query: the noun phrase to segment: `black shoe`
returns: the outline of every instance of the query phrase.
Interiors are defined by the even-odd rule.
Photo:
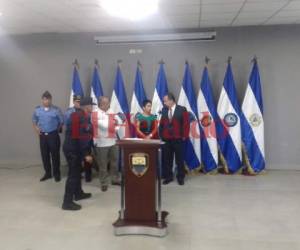
[[[92,195],[91,193],[85,193],[83,192],[78,195],[74,197],[75,201],[77,201],[90,198]]]
[[[109,187],[104,185],[102,186],[101,187],[102,192],[106,192],[108,188]]]
[[[184,180],[182,179],[178,179],[177,181],[179,185],[184,185]]]
[[[80,205],[73,202],[69,202],[71,203],[63,203],[62,208],[64,210],[68,210],[73,211],[80,210],[81,208],[81,206]]]
[[[55,177],[55,182],[60,182],[61,181],[61,177],[60,176],[56,176],[58,177]]]
[[[173,179],[166,179],[163,181],[163,185],[166,185],[173,181]]]
[[[50,175],[45,174],[40,180],[42,182],[52,178],[52,176]]]

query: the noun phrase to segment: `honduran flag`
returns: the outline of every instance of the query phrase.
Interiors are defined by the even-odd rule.
[[[160,118],[160,113],[163,107],[163,97],[168,94],[168,86],[165,72],[163,63],[160,63],[159,71],[157,77],[156,84],[152,101],[152,113],[159,116]]]
[[[242,132],[242,138],[244,146],[247,170],[248,174],[256,174],[260,172],[265,169],[265,162],[264,139],[264,131],[263,108],[263,102],[261,86],[259,70],[256,58],[253,62],[253,67],[250,76],[245,95],[242,106],[242,114],[241,118]]]
[[[74,64],[73,74],[71,90],[70,96],[69,107],[73,107],[73,97],[74,95],[78,95],[82,97],[84,96],[84,94],[81,83],[78,71],[78,65],[76,61]]]
[[[144,101],[147,99],[143,85],[142,75],[140,69],[139,64],[137,67],[135,79],[134,90],[131,102],[131,114],[135,116],[137,113],[141,113],[143,112],[142,108],[143,104],[143,100]]]
[[[241,112],[237,97],[233,75],[230,60],[229,60],[225,76],[223,85],[218,103],[217,109],[218,115],[220,120],[217,123],[217,127],[218,141],[220,150],[220,154],[221,160],[223,164],[225,173],[236,173],[241,169],[242,165],[241,127],[240,118]]]
[[[99,72],[97,63],[95,63],[95,67],[94,68],[92,80],[91,87],[91,98],[94,100],[92,101],[98,105],[99,97],[102,96],[103,96],[103,91],[101,82]],[[93,106],[94,109],[97,109],[97,106]]]
[[[116,75],[113,92],[112,94],[110,107],[113,113],[118,117],[118,121],[122,122],[120,129],[118,130],[118,134],[120,138],[126,137],[130,137],[130,126],[129,128],[130,120],[130,115],[127,98],[125,90],[124,83],[120,67],[118,64]]]
[[[188,62],[185,65],[185,70],[182,85],[179,95],[178,104],[185,107],[189,113],[190,121],[190,134],[189,138],[185,141],[184,154],[184,159],[187,166],[190,170],[196,169],[201,167],[200,140],[200,136],[198,118],[197,103],[193,86],[192,77]]]
[[[217,112],[214,100],[213,93],[209,76],[207,66],[205,66],[202,75],[202,79],[200,85],[197,102],[198,106],[198,115],[201,127],[201,154],[202,158],[203,172],[208,173],[213,171],[217,169],[218,165],[218,150],[216,128],[215,123],[217,120]]]

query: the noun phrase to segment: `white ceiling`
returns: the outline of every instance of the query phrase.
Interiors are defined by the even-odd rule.
[[[300,0],[160,0],[159,13],[142,21],[129,21],[122,19],[111,17],[100,7],[99,0],[0,0],[0,12],[3,14],[0,18],[0,33],[9,33],[13,34],[28,33],[57,32],[99,32],[153,30],[164,29],[199,28],[256,25],[291,24],[300,24]]]

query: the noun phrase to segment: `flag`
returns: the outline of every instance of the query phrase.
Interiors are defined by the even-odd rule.
[[[223,164],[225,173],[235,173],[239,171],[242,165],[241,140],[241,131],[240,116],[241,112],[237,97],[233,75],[230,61],[228,64],[225,76],[223,85],[218,103],[217,109],[218,115],[220,120],[217,123],[218,142],[220,150],[220,154],[221,160]]]
[[[97,104],[98,105],[98,101],[100,96],[103,96],[103,91],[101,82],[98,70],[98,66],[96,65],[95,64],[93,75],[91,86],[91,96],[93,100],[93,102]],[[95,108],[96,110],[97,106],[93,106],[94,110]]]
[[[163,97],[168,94],[168,86],[165,72],[163,63],[161,63],[159,69],[159,71],[157,77],[156,84],[152,101],[152,113],[156,115],[160,114],[161,111],[163,106]]]
[[[82,97],[84,96],[84,95],[80,79],[77,67],[77,65],[74,65],[73,74],[73,76],[71,90],[70,98],[69,107],[73,107],[73,97],[74,95],[78,95]]]
[[[184,154],[184,159],[187,166],[190,170],[200,168],[201,163],[200,148],[200,139],[198,119],[197,103],[193,86],[192,77],[188,63],[186,62],[184,75],[182,85],[179,96],[178,104],[185,107],[189,113],[190,119],[190,134],[189,138],[185,141]]]
[[[242,139],[244,147],[246,159],[246,163],[247,169],[249,174],[256,174],[264,170],[265,166],[264,138],[264,131],[263,108],[263,103],[260,76],[257,61],[254,59],[253,67],[250,75],[249,80],[243,102],[242,107],[241,123],[242,129]]]
[[[119,130],[119,136],[123,138],[124,137],[129,137],[130,135],[129,129],[129,124],[130,118],[129,120],[130,115],[127,98],[125,90],[124,83],[121,71],[120,66],[118,66],[117,69],[114,87],[111,99],[111,102],[110,107],[113,113],[117,115],[123,123],[123,125]]]
[[[203,170],[206,173],[216,170],[218,166],[218,151],[216,131],[215,123],[217,119],[217,112],[216,107],[214,102],[213,93],[209,76],[207,66],[205,66],[202,74],[202,78],[199,91],[197,100],[198,114],[199,119],[201,127],[201,154],[202,158]]]
[[[131,102],[131,114],[135,114],[134,115],[139,112],[141,113],[143,112],[142,108],[143,104],[143,100],[144,101],[147,99],[143,85],[142,75],[138,65],[136,72],[135,82],[134,86],[134,90]]]

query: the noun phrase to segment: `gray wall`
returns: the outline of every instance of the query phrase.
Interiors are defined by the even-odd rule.
[[[204,56],[208,56],[212,59],[210,67],[210,74],[214,90],[215,100],[219,95],[226,66],[226,60],[229,55],[233,57],[233,68],[239,97],[241,102],[245,90],[250,68],[250,60],[254,54],[258,55],[264,94],[266,153],[268,168],[300,169],[300,150],[299,135],[300,119],[297,115],[300,89],[300,26],[275,26],[271,27],[247,27],[227,29],[218,29],[217,42],[204,42],[182,43],[147,45],[116,45],[96,46],[93,40],[94,34],[47,34],[23,35],[8,37],[0,37],[0,105],[1,115],[0,138],[0,163],[22,163],[26,164],[40,162],[38,142],[31,125],[31,115],[34,107],[40,103],[40,97],[42,92],[47,89],[53,94],[55,104],[65,110],[68,103],[72,70],[72,61],[77,57],[80,65],[80,76],[86,92],[88,92],[94,59],[99,59],[101,70],[101,76],[105,94],[110,96],[112,92],[117,59],[123,59],[122,70],[126,85],[127,95],[130,103],[131,98],[137,59],[143,64],[143,76],[145,87],[148,97],[152,98],[159,59],[164,58],[170,90],[178,96],[183,74],[185,59],[191,64],[195,90],[198,92],[201,73],[204,63]],[[129,55],[130,48],[143,50],[142,54]]]

